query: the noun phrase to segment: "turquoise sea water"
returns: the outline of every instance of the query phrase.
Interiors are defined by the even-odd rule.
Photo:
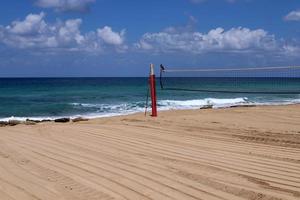
[[[144,111],[147,91],[147,78],[15,78],[11,79],[0,79],[0,120],[7,120],[12,117],[21,119],[32,118],[45,119],[49,118],[82,116],[89,117],[97,117],[119,115]],[[224,107],[242,104],[289,104],[300,103],[300,94],[269,94],[229,93],[215,93],[201,92],[161,90],[159,86],[159,80],[157,80],[157,93],[159,110],[197,108],[211,103],[214,107]],[[300,91],[300,78],[164,78],[164,85],[168,87],[186,89],[201,89],[238,91]]]

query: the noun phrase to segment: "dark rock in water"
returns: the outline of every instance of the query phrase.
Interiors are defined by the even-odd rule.
[[[88,119],[80,117],[76,117],[78,118],[75,118],[71,121],[75,122],[86,121],[88,121]]]
[[[39,123],[33,120],[27,120],[23,123],[26,125],[36,125],[34,124]]]
[[[231,108],[244,107],[256,107],[256,105],[234,105],[229,107],[231,107]]]
[[[63,123],[70,122],[70,118],[58,118],[60,119],[55,119],[54,121],[59,123]]]
[[[14,126],[20,124],[22,124],[22,122],[18,120],[9,120],[8,123],[9,126]]]
[[[8,122],[0,121],[0,127],[3,127],[8,125]]]
[[[39,123],[42,121],[40,120],[36,120],[26,119],[25,125],[26,124],[26,122],[32,123],[30,122]]]
[[[213,105],[207,105],[200,107],[200,109],[212,109],[213,107]]]
[[[38,121],[41,122],[52,122],[54,120],[40,120],[42,121]]]

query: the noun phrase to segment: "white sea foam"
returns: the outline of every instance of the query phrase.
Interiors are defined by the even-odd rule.
[[[285,100],[279,101],[274,100],[276,101],[262,102],[256,102],[252,104],[257,105],[287,105],[300,104],[300,99],[293,99],[289,100]]]
[[[7,122],[12,120],[21,121],[26,121],[28,119],[36,121],[50,120],[54,120],[59,117],[18,117],[10,116],[12,117],[2,118],[1,117],[0,121]]]
[[[249,103],[248,99],[245,97],[241,98],[225,99],[207,98],[203,99],[187,100],[165,100],[159,101],[159,104],[161,108],[166,109],[189,109],[198,108],[209,105],[213,106],[214,108],[223,107],[229,107],[235,105],[241,105]]]

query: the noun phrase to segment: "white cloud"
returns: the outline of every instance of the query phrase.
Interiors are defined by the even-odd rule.
[[[124,43],[125,37],[125,31],[117,32],[113,32],[111,27],[107,26],[97,31],[91,31],[84,34],[81,32],[80,27],[82,23],[82,19],[71,19],[64,21],[59,20],[54,23],[47,23],[45,20],[45,15],[43,12],[39,14],[30,14],[22,21],[14,21],[9,25],[5,27],[0,25],[0,42],[8,46],[16,48],[29,48],[49,50],[49,49],[53,50],[82,51],[102,51],[106,49],[114,49],[118,51],[123,51],[127,49],[127,47]]]
[[[37,0],[36,3],[37,6],[44,8],[52,8],[56,10],[57,11],[75,11],[84,12],[88,10],[91,3],[93,3],[97,0]]]
[[[57,35],[60,40],[64,43],[76,42],[77,44],[81,44],[84,42],[85,38],[80,32],[80,26],[82,22],[82,20],[80,19],[70,19],[72,20],[68,20],[58,29],[58,33]]]
[[[44,20],[45,15],[43,12],[39,14],[30,14],[22,21],[14,21],[9,25],[5,27],[1,26],[0,25],[0,30],[2,37],[0,42],[1,42],[9,46],[19,47],[20,48],[24,48],[34,46],[45,46],[47,43],[49,38],[47,36],[51,31],[53,28],[48,26]]]
[[[100,29],[97,30],[98,36],[104,40],[107,44],[116,45],[121,45],[125,42],[124,41],[125,30],[122,30],[120,33],[112,31],[111,27],[105,26],[104,28]]]
[[[46,26],[45,21],[44,23],[43,19],[45,16],[45,15],[42,11],[41,13],[37,15],[31,14],[28,15],[24,21],[16,21],[12,22],[12,25],[7,27],[10,31],[11,32],[17,34],[32,34],[34,33],[43,31]]]
[[[296,56],[298,57],[300,53],[300,46],[292,45],[284,45],[283,48],[283,53],[288,56]]]
[[[184,32],[180,31],[176,31],[176,28],[168,28],[164,31],[156,33],[148,33],[144,34],[140,40],[136,45],[139,49],[150,50],[162,52],[171,52],[178,51],[198,54],[208,52],[214,52],[218,51],[227,52],[235,52],[235,51],[239,52],[259,50],[274,50],[276,47],[276,41],[274,36],[269,34],[263,29],[251,30],[247,28],[238,27],[226,31],[222,28],[211,29],[208,33],[204,33],[189,31]]]
[[[296,11],[293,11],[289,13],[289,14],[285,16],[285,20],[290,21],[300,21],[300,10]]]

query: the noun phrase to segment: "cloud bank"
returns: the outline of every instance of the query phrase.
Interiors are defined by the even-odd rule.
[[[102,51],[105,49],[113,49],[118,51],[126,49],[125,40],[125,31],[118,32],[114,32],[111,27],[107,26],[100,28],[96,31],[91,31],[83,34],[80,29],[82,22],[81,18],[75,19],[71,19],[63,21],[58,20],[54,23],[49,23],[45,21],[45,13],[41,12],[40,14],[28,14],[25,19],[21,21],[14,21],[9,25],[5,27],[0,25],[0,42],[8,46],[21,49],[28,48],[33,48],[58,50],[81,51]]]
[[[204,33],[196,31],[188,25],[185,27],[169,27],[159,32],[149,32],[144,34],[135,42],[129,45],[126,44],[126,33],[125,29],[116,32],[112,27],[108,26],[101,27],[93,31],[81,32],[82,19],[57,20],[52,23],[46,21],[46,14],[42,12],[38,14],[29,14],[22,20],[17,20],[12,22],[6,26],[0,26],[0,43],[12,48],[21,49],[30,49],[55,52],[58,51],[78,51],[94,53],[119,52],[133,52],[168,53],[184,53],[193,54],[216,53],[252,53],[290,55],[296,56],[300,53],[299,42],[290,42],[289,44],[282,39],[278,39],[272,34],[263,29],[256,29],[252,30],[245,27],[236,27],[226,30],[221,27],[216,28]]]
[[[197,54],[209,52],[246,52],[258,50],[274,50],[276,47],[276,41],[274,36],[269,34],[263,29],[252,30],[245,28],[240,27],[231,29],[226,31],[222,28],[211,29],[208,33],[195,32],[191,31],[185,31],[183,32],[171,27],[161,32],[153,33],[145,33],[140,40],[136,45],[139,49],[156,51],[161,52],[171,52],[178,51],[192,53]]]

